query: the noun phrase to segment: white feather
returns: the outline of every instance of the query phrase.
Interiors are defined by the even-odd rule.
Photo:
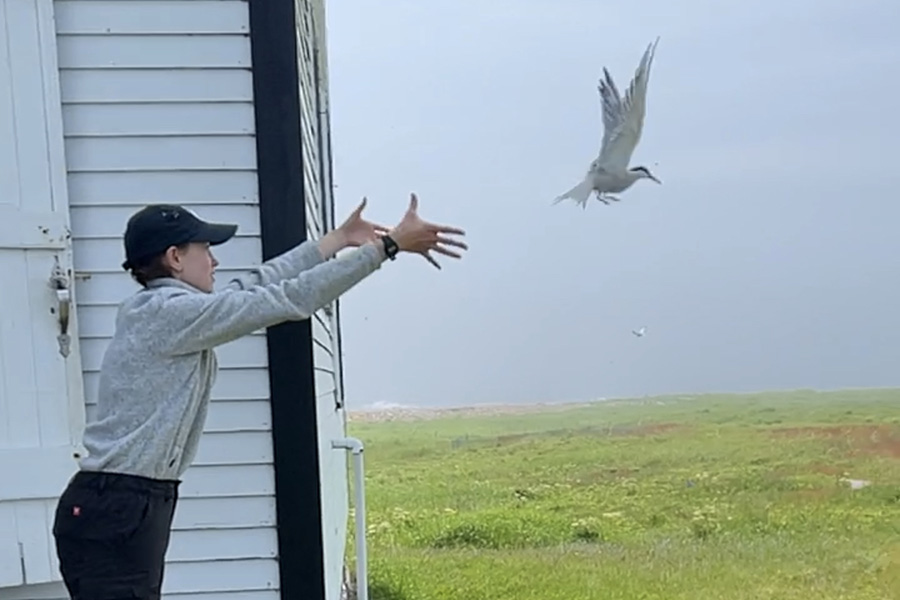
[[[572,200],[586,208],[587,201],[593,190],[593,184],[589,179],[585,178],[575,186],[563,194],[559,196],[554,200],[553,204],[556,204],[567,198]]]

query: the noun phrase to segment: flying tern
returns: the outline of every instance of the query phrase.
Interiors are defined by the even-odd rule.
[[[632,330],[632,333],[637,337],[642,337],[645,335],[646,331],[646,326],[642,326],[640,329],[636,330]]]
[[[597,199],[606,204],[620,199],[610,194],[624,192],[640,179],[649,179],[662,184],[644,165],[629,168],[628,164],[641,136],[646,109],[646,96],[650,70],[659,38],[647,47],[623,99],[620,95],[607,68],[603,68],[604,78],[599,81],[598,87],[602,108],[603,133],[599,155],[592,162],[583,180],[553,201],[554,205],[567,198],[571,199],[585,208],[591,193],[596,193]]]

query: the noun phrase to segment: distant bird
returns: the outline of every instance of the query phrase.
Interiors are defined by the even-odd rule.
[[[639,179],[646,178],[662,184],[645,166],[627,167],[641,136],[646,109],[646,96],[650,70],[659,37],[647,47],[623,100],[620,95],[608,70],[604,67],[605,80],[601,78],[598,88],[602,103],[603,126],[604,130],[599,155],[591,164],[583,180],[571,189],[555,199],[554,205],[567,198],[571,199],[585,208],[591,192],[595,192],[598,200],[608,205],[610,201],[620,201],[611,193],[619,193],[628,189]]]
[[[632,330],[632,333],[637,337],[642,337],[645,335],[646,331],[646,326],[642,326],[640,329],[636,330]]]

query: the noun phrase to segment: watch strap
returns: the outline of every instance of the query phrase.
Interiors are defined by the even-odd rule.
[[[384,246],[385,253],[390,260],[395,260],[396,256],[399,251],[399,247],[394,239],[387,235],[382,235],[381,239]]]

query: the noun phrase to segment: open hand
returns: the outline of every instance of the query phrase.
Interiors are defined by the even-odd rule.
[[[410,204],[401,222],[389,232],[401,251],[420,254],[437,269],[441,269],[440,265],[429,252],[433,251],[457,259],[461,258],[461,254],[448,247],[452,247],[467,250],[468,246],[464,243],[447,236],[452,234],[459,235],[466,235],[463,230],[455,227],[433,224],[422,220],[417,214],[418,204],[417,197],[414,192],[411,196]]]
[[[367,221],[361,215],[367,203],[367,198],[364,197],[360,205],[352,212],[341,226],[337,230],[340,234],[345,246],[357,247],[369,242],[373,242],[377,240],[379,236],[385,235],[388,231],[387,227]]]

